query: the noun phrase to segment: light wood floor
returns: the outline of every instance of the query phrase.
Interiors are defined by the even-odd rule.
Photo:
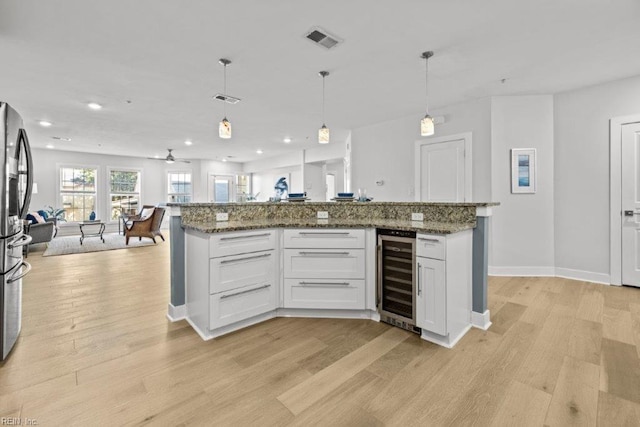
[[[169,295],[168,241],[154,247],[42,258],[38,251],[28,257],[34,268],[24,282],[23,328],[19,343],[0,370],[0,416],[35,419],[39,425],[120,425],[125,424],[192,425],[505,425],[509,426],[536,425],[640,425],[640,289],[612,287],[552,278],[491,278],[489,299],[493,325],[487,333],[473,328],[452,351],[422,341],[415,335],[371,320],[277,319],[204,343],[185,321],[170,323],[165,317]]]

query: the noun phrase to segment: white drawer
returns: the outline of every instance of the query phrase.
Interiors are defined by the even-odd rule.
[[[342,279],[285,279],[284,284],[284,308],[342,309],[365,309],[365,284],[364,280]]]
[[[256,252],[210,259],[210,271],[209,290],[212,294],[230,290],[253,284],[269,282],[273,281],[275,269],[275,251],[270,251]]]
[[[446,237],[442,235],[434,235],[418,234],[416,238],[416,256],[436,259],[445,260],[445,243]]]
[[[209,255],[211,258],[244,253],[275,249],[276,247],[276,230],[269,230],[259,229],[249,231],[221,233],[211,236],[209,243]]]
[[[209,296],[210,311],[209,322],[209,329],[214,329],[240,321],[244,320],[253,316],[268,312],[276,309],[277,291],[275,283],[271,282],[267,283],[254,285]]]
[[[352,279],[363,279],[365,268],[365,258],[363,249],[284,249],[284,278],[293,278]]]
[[[365,233],[363,229],[311,229],[298,229],[284,230],[284,248],[365,248]]]

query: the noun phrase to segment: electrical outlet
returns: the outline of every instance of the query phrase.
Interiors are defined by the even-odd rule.
[[[423,213],[412,213],[411,216],[411,220],[414,221],[422,221],[424,220],[424,216]]]
[[[216,221],[228,221],[229,217],[229,214],[227,213],[216,213]]]
[[[320,219],[328,219],[329,217],[328,211],[317,211],[317,218]]]

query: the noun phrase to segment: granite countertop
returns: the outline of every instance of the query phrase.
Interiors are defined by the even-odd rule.
[[[355,201],[357,202],[351,202],[357,205],[378,206],[413,206],[417,205],[438,206],[475,207],[486,207],[499,206],[499,202],[381,202],[372,201],[364,203]],[[258,202],[254,201],[250,202],[235,202],[223,203],[203,202],[179,203],[169,202],[166,206],[189,207],[212,206],[226,206],[261,205],[261,204],[278,205],[283,204],[296,206],[300,204],[286,201],[278,202]],[[314,205],[335,204],[339,205],[349,202],[306,201],[301,205]]]
[[[318,219],[299,220],[273,219],[258,220],[230,221],[218,222],[214,221],[182,223],[185,229],[195,230],[204,233],[212,233],[271,228],[385,228],[425,233],[444,234],[450,234],[474,228],[476,223],[456,223],[425,221],[394,220],[388,219],[357,220],[337,219],[330,219],[326,220]]]

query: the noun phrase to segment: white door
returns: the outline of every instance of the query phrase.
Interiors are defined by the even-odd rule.
[[[640,287],[640,123],[635,123],[622,126],[622,181],[621,186],[622,196],[622,284]]]
[[[235,194],[234,189],[235,177],[231,175],[209,175],[208,197],[210,202],[222,203],[235,202]]]
[[[462,202],[471,200],[471,171],[470,134],[464,134],[419,141],[416,146],[416,197],[417,201],[434,202]]]

